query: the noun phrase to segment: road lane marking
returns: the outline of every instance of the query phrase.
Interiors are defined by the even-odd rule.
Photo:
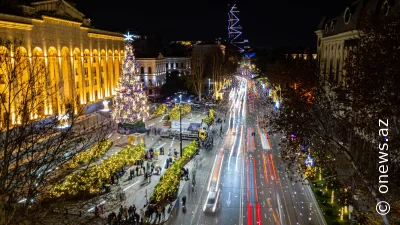
[[[255,158],[253,158],[253,166],[254,172],[253,176],[254,180],[254,189],[256,196],[256,203],[258,203],[258,193],[256,181],[256,173],[257,175],[256,170],[256,165]]]

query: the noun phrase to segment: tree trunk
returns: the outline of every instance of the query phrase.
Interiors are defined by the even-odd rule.
[[[4,225],[6,224],[6,220],[5,215],[6,217],[5,210],[5,197],[4,193],[0,190],[0,225]]]

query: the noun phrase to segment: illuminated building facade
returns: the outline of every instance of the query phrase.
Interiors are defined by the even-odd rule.
[[[172,57],[167,57],[165,61],[165,65],[167,70],[168,75],[169,74],[174,71],[178,71],[180,75],[190,75],[191,66],[191,58],[189,57],[177,57],[170,56]]]
[[[324,80],[333,85],[338,85],[343,83],[345,74],[344,67],[345,60],[349,52],[356,44],[362,24],[362,17],[368,13],[378,14],[385,16],[394,13],[398,13],[400,8],[400,1],[381,0],[373,0],[369,1],[363,0],[354,1],[345,8],[340,15],[329,18],[325,17],[321,20],[317,30],[315,32],[317,36],[317,50],[318,60],[323,78]]]
[[[148,96],[158,95],[161,87],[166,81],[166,68],[165,64],[166,60],[160,52],[158,56],[152,55],[148,55],[138,54],[138,58],[136,58],[138,65],[138,71],[141,77],[141,80],[145,86],[145,90]]]
[[[124,48],[125,44],[123,34],[96,29],[92,28],[90,19],[88,19],[71,4],[62,0],[37,1],[26,5],[16,7],[12,14],[0,14],[0,38],[4,40],[17,38],[22,40],[23,44],[19,49],[8,49],[4,46],[0,46],[0,56],[7,54],[13,56],[18,52],[24,55],[27,60],[31,62],[33,58],[40,60],[40,65],[46,68],[42,74],[37,74],[47,84],[40,90],[45,96],[47,90],[53,88],[58,91],[54,96],[45,101],[43,106],[32,115],[33,119],[38,119],[53,115],[66,115],[66,102],[72,102],[75,106],[94,103],[113,96],[115,87],[121,72],[121,65],[124,54]],[[19,103],[15,102],[10,109],[13,124],[18,123],[18,119],[14,115]],[[7,76],[5,70],[0,70],[0,80],[4,81]],[[0,85],[0,91],[8,93],[3,81]],[[1,115],[2,120],[5,115]]]

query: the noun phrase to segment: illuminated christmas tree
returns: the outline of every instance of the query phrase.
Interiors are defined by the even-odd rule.
[[[143,122],[148,119],[149,115],[149,107],[147,103],[147,98],[146,94],[143,89],[143,85],[140,78],[137,74],[137,66],[134,55],[134,50],[132,46],[133,36],[129,34],[124,35],[126,43],[125,50],[125,56],[123,62],[123,72],[120,77],[119,81],[115,90],[116,91],[115,102],[113,109],[111,114],[113,119],[120,125],[127,124],[135,124],[139,122]]]

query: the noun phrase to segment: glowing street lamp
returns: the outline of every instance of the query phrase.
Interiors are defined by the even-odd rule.
[[[110,111],[108,104],[110,101],[106,100],[105,100],[102,102],[104,107],[101,111],[107,112]]]

